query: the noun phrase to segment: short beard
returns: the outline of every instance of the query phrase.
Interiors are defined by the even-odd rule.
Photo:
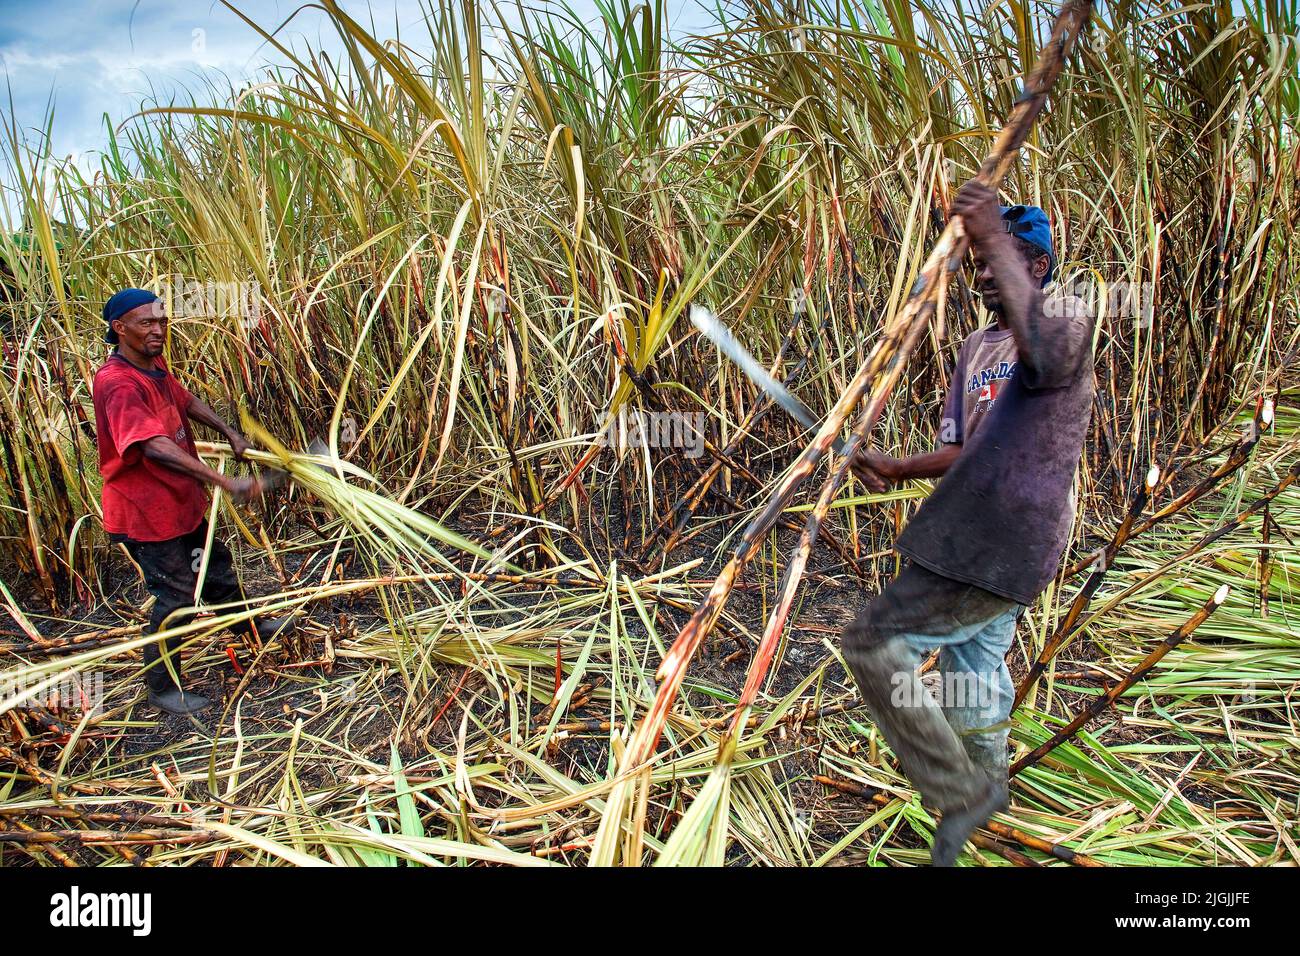
[[[987,311],[1001,316],[1003,311],[1001,300],[995,295],[991,296],[983,291],[980,295],[981,301]]]

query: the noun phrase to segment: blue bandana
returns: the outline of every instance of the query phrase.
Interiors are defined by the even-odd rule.
[[[1050,224],[1046,213],[1038,206],[1015,205],[1000,207],[1002,219],[1008,233],[1020,237],[1049,256],[1049,267],[1041,283],[1045,286],[1052,278],[1056,264],[1056,257],[1053,249]]]
[[[157,301],[158,297],[154,293],[138,288],[126,288],[116,293],[108,299],[103,308],[102,315],[108,326],[105,336],[105,341],[111,344],[118,344],[118,336],[112,327],[112,322],[123,317],[127,313],[140,306]]]

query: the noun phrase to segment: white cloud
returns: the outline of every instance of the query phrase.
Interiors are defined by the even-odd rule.
[[[94,154],[106,146],[105,113],[115,125],[140,110],[142,100],[188,99],[192,90],[201,103],[211,98],[207,83],[222,91],[258,78],[266,65],[285,65],[288,60],[231,10],[215,0],[168,2],[161,0],[72,0],[51,4],[0,0],[0,62],[14,106],[14,117],[32,139],[42,135],[48,108],[53,101],[52,151],[57,158],[72,155],[83,170],[89,172]],[[346,57],[333,25],[317,6],[304,8],[300,0],[239,0],[238,8],[285,46],[301,54],[307,47],[326,51],[336,64]],[[344,11],[384,40],[398,36],[418,50],[429,44],[420,0],[343,2]],[[670,20],[677,30],[708,22],[697,0],[669,0]],[[573,6],[585,20],[597,17],[593,0],[573,0]],[[484,49],[500,54],[503,48],[495,37],[484,35]],[[546,0],[531,0],[529,9],[544,10]],[[2,170],[0,180],[10,182],[10,171]],[[511,6],[501,8],[514,18]]]

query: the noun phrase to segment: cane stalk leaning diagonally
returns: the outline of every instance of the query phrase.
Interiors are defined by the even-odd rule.
[[[1100,714],[1155,666],[1166,655],[1197,629],[1225,600],[1229,591],[1229,586],[1224,584],[1186,621],[1172,632],[1116,685],[1084,707],[1069,724],[1054,733],[1049,739],[1015,762],[1010,769],[1010,775],[1015,776],[1069,739],[1090,720]]]
[[[1268,507],[1271,502],[1290,487],[1300,481],[1300,459],[1296,459],[1281,479],[1250,505],[1202,536],[1178,554],[1164,561],[1140,578],[1110,597],[1102,606],[1093,611],[1077,625],[1076,630],[1086,628],[1132,596],[1159,580],[1173,567],[1190,559],[1202,561],[1211,556],[1207,551],[1210,546],[1228,534],[1234,531]]]
[[[1223,462],[1168,503],[1140,522],[1130,526],[1125,536],[1125,541],[1138,537],[1155,525],[1180,512],[1219,487],[1248,460],[1264,431],[1271,427],[1275,413],[1274,401],[1259,395],[1256,400],[1256,411],[1246,435],[1231,445]],[[1186,456],[1181,464],[1164,468],[1155,487],[1149,490],[1149,498],[1154,499],[1181,477],[1189,464],[1205,459],[1207,449],[1224,425],[1220,425],[1202,437],[1200,446]],[[1067,580],[1097,564],[1096,553],[1082,558],[1063,572],[1062,579]],[[1247,402],[1243,402],[1226,420],[1231,422]],[[1290,356],[1280,367],[1289,367]]]
[[[1074,599],[1064,618],[1059,622],[1018,686],[1013,707],[1018,708],[1061,648],[1080,630],[1079,621],[1106,577],[1119,550],[1131,539],[1140,535],[1162,520],[1178,512],[1219,486],[1248,461],[1262,433],[1272,422],[1274,415],[1272,401],[1264,400],[1259,404],[1248,435],[1236,444],[1223,463],[1172,502],[1142,521],[1138,520],[1150,497],[1161,487],[1168,484],[1157,466],[1152,466],[1143,487],[1137,492],[1120,526],[1109,544],[1092,559],[1093,570]]]
[[[1117,552],[1127,540],[1136,521],[1145,507],[1160,478],[1160,468],[1152,465],[1144,482],[1135,494],[1119,527],[1109,543],[1093,559],[1093,571],[1075,597],[1065,616],[1057,625],[1017,689],[1013,709],[1018,708],[1039,677],[1061,647],[1075,631],[1078,620],[1103,582]]]
[[[810,444],[745,531],[734,554],[667,653],[656,674],[658,691],[620,759],[617,780],[610,792],[591,856],[592,865],[613,864],[622,840],[624,863],[638,864],[642,840],[638,822],[645,818],[649,764],[692,658],[718,618],[740,571],[760,549],[766,534],[802,481],[810,475],[838,436],[843,422],[870,390],[871,396],[848,443],[842,462],[827,483],[795,555],[800,568],[815,538],[827,502],[843,479],[855,451],[876,420],[917,339],[941,305],[949,274],[959,268],[968,244],[960,218],[952,218],[925,263],[908,300],[886,324],[885,330]],[[1049,38],[1007,122],[975,179],[995,189],[1008,171],[1091,14],[1092,0],[1067,0],[1058,15]],[[786,574],[784,590],[792,593],[800,578],[794,568]],[[639,796],[630,821],[625,821],[634,786]],[[765,645],[755,657],[755,667],[772,656]],[[791,596],[787,592],[778,605],[788,611]],[[746,681],[756,687],[763,674]]]

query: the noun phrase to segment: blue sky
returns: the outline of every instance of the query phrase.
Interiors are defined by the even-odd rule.
[[[16,117],[28,129],[41,123],[52,95],[56,106],[54,149],[57,156],[75,155],[103,146],[103,114],[107,112],[116,123],[132,113],[151,90],[165,95],[179,87],[202,90],[204,76],[216,79],[223,88],[250,76],[266,59],[276,60],[276,53],[227,7],[213,0],[0,0],[0,70],[8,86],[0,95],[12,96]],[[324,14],[317,8],[298,10],[307,0],[235,0],[239,8],[263,27],[274,27],[299,10],[279,35],[300,48],[306,43],[335,52],[341,49]],[[416,47],[426,34],[419,0],[344,0],[342,7],[360,22],[374,21],[376,33],[385,38],[401,34]],[[716,0],[666,0],[671,27],[679,33],[704,29],[711,19],[701,6]],[[569,0],[573,8],[584,17],[595,18],[594,0]],[[531,8],[546,7],[546,0],[523,0]],[[515,0],[498,0],[503,8],[513,8]],[[1230,0],[1236,10],[1243,0]]]
[[[0,112],[8,113],[11,97],[14,115],[32,138],[54,100],[53,152],[56,157],[70,157],[85,169],[105,143],[104,113],[117,124],[137,110],[142,99],[156,95],[165,101],[179,91],[194,90],[201,102],[212,98],[203,92],[206,78],[224,90],[251,76],[267,62],[280,62],[279,54],[223,4],[206,0],[65,0],[48,4],[27,0],[0,0],[0,68],[7,86]],[[336,55],[343,50],[325,14],[317,8],[298,10],[305,0],[236,0],[240,10],[264,28],[273,29],[299,10],[278,35],[289,47],[325,49]],[[400,36],[417,49],[427,33],[419,0],[375,0],[341,3],[350,16],[365,24],[373,23],[377,36]],[[667,0],[671,28],[686,31],[708,22],[697,0]],[[586,19],[597,16],[593,0],[572,0],[571,6]]]
[[[202,103],[215,99],[204,87],[209,82],[224,92],[248,79],[269,62],[280,62],[280,56],[224,4],[210,0],[0,0],[0,72],[5,82],[0,114],[15,116],[31,140],[54,101],[53,157],[69,157],[88,173],[97,165],[95,154],[106,144],[104,113],[117,124],[135,112],[146,97],[189,99],[184,90],[193,90]],[[293,17],[277,34],[289,47],[327,49],[338,63],[343,50],[325,14],[317,8],[300,9],[308,0],[236,0],[239,9],[264,28],[274,29]],[[420,0],[342,0],[344,10],[385,38],[399,35],[418,50],[427,37]],[[706,30],[713,19],[703,8],[720,0],[666,0],[671,29],[680,34]],[[596,19],[595,0],[569,0],[573,9],[587,20]],[[0,219],[13,211],[7,189],[0,199]],[[12,179],[0,158],[0,188]],[[545,8],[548,0],[522,0],[531,9]],[[516,0],[498,0],[502,8],[512,11]],[[1240,10],[1242,0],[1231,0],[1233,10]]]

